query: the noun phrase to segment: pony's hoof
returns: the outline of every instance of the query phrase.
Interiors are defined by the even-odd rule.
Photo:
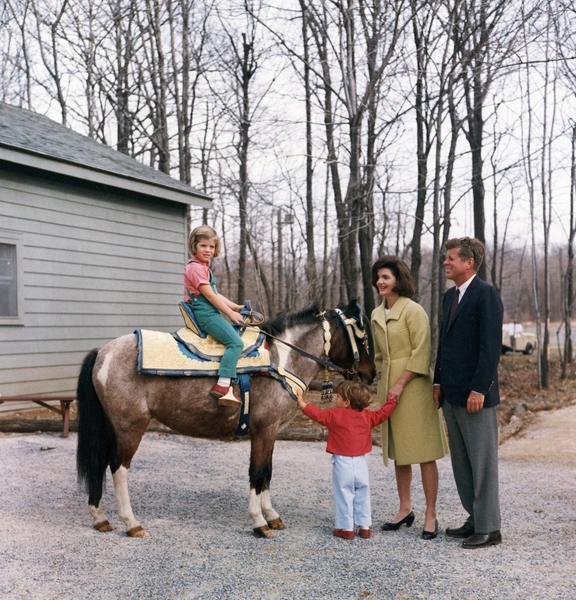
[[[108,520],[94,524],[94,527],[97,531],[102,532],[106,532],[113,531],[115,528],[110,524]]]
[[[269,525],[265,525],[263,526],[254,528],[254,533],[256,537],[261,538],[270,538],[274,537],[274,533],[272,531],[268,526]]]
[[[126,532],[129,537],[143,537],[148,536],[148,533],[140,526],[138,526],[131,529]]]
[[[277,518],[270,521],[267,521],[269,528],[275,530],[281,530],[286,529],[286,525],[285,524],[282,520],[281,518]]]

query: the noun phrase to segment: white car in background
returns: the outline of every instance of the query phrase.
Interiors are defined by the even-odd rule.
[[[511,351],[521,352],[526,355],[531,355],[537,346],[537,338],[536,334],[524,331],[524,329],[522,325],[518,323],[503,323],[502,350],[502,354]]]

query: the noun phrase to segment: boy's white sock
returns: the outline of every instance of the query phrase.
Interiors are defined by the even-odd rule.
[[[217,382],[217,386],[218,385],[222,387],[226,387],[226,388],[230,387],[231,379],[226,377],[219,377]]]

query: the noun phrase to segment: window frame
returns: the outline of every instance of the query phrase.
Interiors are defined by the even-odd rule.
[[[13,325],[24,325],[23,290],[23,235],[17,232],[0,229],[0,243],[8,245],[15,246],[16,252],[16,274],[17,314],[14,316],[6,316],[0,315],[0,326]]]

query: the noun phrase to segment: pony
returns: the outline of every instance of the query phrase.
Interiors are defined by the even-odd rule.
[[[152,417],[181,434],[198,438],[232,440],[240,418],[240,408],[220,406],[209,393],[214,380],[209,377],[169,377],[142,375],[137,370],[136,334],[128,334],[111,341],[102,347],[87,354],[80,370],[77,393],[78,413],[77,471],[79,483],[83,484],[88,495],[88,508],[95,529],[102,532],[114,529],[103,511],[102,495],[107,467],[111,471],[120,520],[124,523],[128,537],[140,537],[148,534],[133,515],[128,490],[128,474],[132,459]],[[274,319],[261,324],[260,329],[268,336],[271,361],[283,369],[296,375],[307,387],[323,366],[338,366],[347,378],[355,377],[369,384],[376,376],[368,345],[368,336],[358,306],[354,300],[344,310],[334,309],[319,313],[317,304],[312,304],[298,312],[281,314]],[[249,436],[251,444],[249,471],[249,513],[256,537],[273,537],[273,531],[287,527],[271,504],[270,488],[273,451],[278,432],[289,424],[296,414],[297,405],[290,392],[278,380],[261,373],[251,376]]]

